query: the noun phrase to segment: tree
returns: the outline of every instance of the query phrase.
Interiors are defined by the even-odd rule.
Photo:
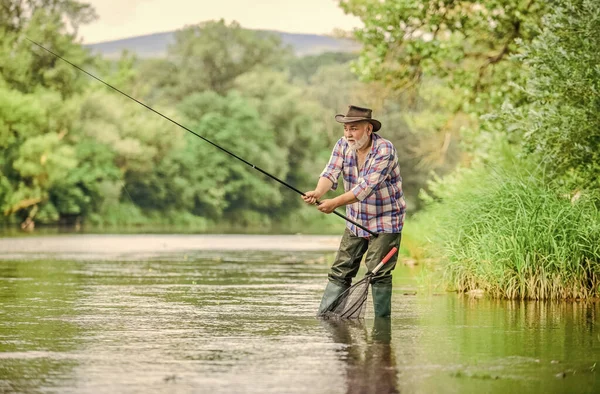
[[[328,65],[341,64],[346,64],[358,57],[358,54],[350,52],[328,52],[316,55],[308,55],[300,57],[293,57],[290,61],[288,66],[292,79],[296,79],[308,84],[310,80],[320,68]]]
[[[62,100],[59,93],[42,89],[37,95],[26,94],[10,89],[0,89],[0,128],[0,146],[4,160],[0,171],[8,182],[4,182],[8,191],[0,203],[6,216],[18,213],[21,218],[29,216],[29,211],[35,207],[35,213],[38,209],[36,204],[41,204],[42,208],[48,201],[49,191],[57,182],[61,182],[65,173],[77,165],[73,148],[65,137],[68,133],[68,127],[71,117],[68,110],[62,106]],[[41,209],[40,213],[51,212],[46,217],[59,218],[52,206],[48,206],[48,210]]]
[[[573,187],[579,189],[597,189],[600,185],[600,92],[600,5],[597,1],[585,0],[561,0],[545,19],[541,33],[532,43],[524,43],[522,59],[527,70],[524,88],[529,102],[521,107],[507,106],[503,120],[509,124],[509,128],[524,134],[527,151],[537,153],[547,168],[547,174],[549,178],[561,177],[574,183]]]
[[[363,43],[363,52],[354,69],[363,79],[380,81],[397,89],[406,89],[418,84],[423,78],[434,77],[440,78],[454,88],[457,95],[452,109],[484,114],[496,104],[502,102],[509,91],[508,83],[517,77],[519,64],[510,61],[510,55],[517,51],[516,40],[531,41],[536,35],[541,18],[548,6],[547,2],[532,0],[471,0],[458,2],[453,0],[394,0],[382,2],[378,0],[340,0],[340,5],[344,10],[361,18],[366,26],[356,32],[357,39]]]
[[[60,214],[52,200],[53,189],[65,183],[66,175],[78,166],[76,151],[71,140],[71,127],[74,116],[67,101],[83,91],[85,80],[72,67],[32,44],[24,38],[29,38],[62,54],[80,64],[88,64],[93,60],[81,46],[75,43],[75,32],[80,23],[91,21],[96,16],[89,5],[70,0],[44,0],[14,1],[8,0],[1,3],[0,14],[0,146],[2,159],[0,163],[0,205],[5,216],[31,219],[35,215],[43,220],[57,220]],[[69,212],[77,211],[69,203],[60,205]],[[77,199],[85,200],[80,194]]]
[[[325,121],[326,113],[316,100],[307,97],[306,89],[289,83],[289,77],[286,73],[270,70],[260,70],[244,74],[235,81],[235,89],[252,104],[257,111],[263,123],[272,130],[277,148],[281,153],[282,160],[279,164],[280,168],[285,169],[284,180],[289,184],[300,189],[312,187],[324,165],[317,160],[321,155],[324,149],[329,150]],[[298,195],[284,186],[275,183],[271,186],[278,188],[283,198],[278,210],[271,210],[272,215],[284,215],[302,205],[302,201]]]
[[[90,23],[96,19],[97,15],[91,5],[82,2],[71,0],[3,0],[0,9],[0,25],[7,31],[13,33],[19,33],[26,29],[29,24],[30,16],[41,10],[48,14],[61,15],[61,19],[70,26],[75,34],[78,28],[81,24]]]
[[[508,140],[518,150],[521,145],[522,134],[510,132],[499,118],[489,115],[497,113],[505,102],[512,101],[517,107],[526,101],[523,91],[516,86],[524,81],[523,64],[514,57],[520,50],[519,42],[529,42],[537,36],[542,17],[550,7],[550,3],[533,0],[469,0],[465,1],[443,0],[392,0],[383,2],[378,0],[340,0],[340,5],[345,11],[360,17],[365,26],[354,33],[363,46],[362,56],[353,64],[353,70],[361,80],[380,82],[394,91],[404,104],[401,108],[412,130],[419,135],[419,142],[414,153],[419,159],[420,170],[433,169],[438,176],[448,172],[455,164],[470,165],[477,162],[489,163],[497,158],[499,141]]]
[[[235,21],[228,25],[223,20],[218,21],[211,21],[187,27],[175,33],[175,42],[169,49],[169,57],[176,66],[180,91],[178,98],[182,98],[189,94],[206,90],[214,91],[220,94],[224,94],[230,89],[235,78],[242,74],[260,67],[270,67],[282,63],[292,52],[288,49],[283,48],[279,37],[271,33],[251,31],[243,28]]]
[[[256,211],[265,213],[281,205],[281,194],[273,181],[247,165],[209,144],[189,135],[186,139],[185,158],[190,161],[185,169],[184,176],[191,181],[190,186],[194,192],[194,213],[201,216],[217,218],[226,215],[232,218],[244,216],[244,212]],[[188,120],[192,130],[247,161],[280,178],[284,178],[288,170],[283,157],[284,153],[276,144],[274,131],[261,117],[254,107],[245,99],[234,91],[223,97],[213,92],[205,92],[189,96],[178,106]]]
[[[74,25],[91,19],[94,15],[86,5],[73,1],[29,1],[24,8],[22,2],[8,2],[15,7],[9,8],[15,15],[4,15],[0,23],[0,74],[8,86],[25,93],[30,93],[41,87],[60,92],[64,98],[69,97],[83,89],[85,79],[71,66],[31,43],[26,38],[33,40],[82,66],[91,64],[93,59],[83,47],[75,43],[75,34],[68,31],[65,22],[71,21]]]

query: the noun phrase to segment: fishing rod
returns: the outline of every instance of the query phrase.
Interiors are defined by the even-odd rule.
[[[271,174],[220,146],[183,125],[157,111],[151,107],[113,86],[97,77],[73,63],[50,50],[38,43],[26,37],[25,38],[29,41],[39,47],[58,58],[114,90],[139,104],[192,134],[217,148],[242,162],[265,175],[305,197],[305,193],[275,176]],[[340,217],[366,231],[373,236],[377,236],[377,234],[358,223],[350,219],[344,215],[334,210],[332,213]],[[319,200],[315,204],[320,205]]]

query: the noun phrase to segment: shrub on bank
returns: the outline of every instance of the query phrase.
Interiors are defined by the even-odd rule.
[[[558,299],[598,297],[600,293],[600,196],[597,191],[566,190],[565,186],[544,182],[540,171],[521,161],[501,165],[491,170],[482,168],[460,172],[433,188],[434,200],[426,211],[417,217],[415,225],[421,233],[426,234],[432,248],[438,252],[438,261],[443,266],[444,278],[449,287],[460,292],[482,290],[494,297],[514,299]]]

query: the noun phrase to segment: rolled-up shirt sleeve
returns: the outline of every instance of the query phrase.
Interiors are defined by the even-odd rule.
[[[361,181],[355,186],[351,190],[355,197],[360,201],[362,201],[368,197],[382,181],[384,181],[388,174],[391,166],[391,163],[394,159],[394,151],[388,147],[382,147],[376,154],[373,160],[373,164],[371,165]]]
[[[333,149],[330,159],[320,176],[326,178],[332,182],[331,190],[336,190],[338,186],[338,182],[339,176],[343,168],[344,154],[342,144],[342,138],[336,144]]]

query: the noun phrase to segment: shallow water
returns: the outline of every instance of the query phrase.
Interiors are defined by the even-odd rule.
[[[419,267],[398,266],[395,276],[399,279],[393,295],[393,319],[373,320],[370,308],[364,322],[327,322],[314,317],[326,279],[327,268],[338,237],[264,236],[154,236],[73,236],[0,239],[0,392],[117,393],[121,392],[232,393],[498,393],[512,392],[589,393],[600,392],[600,353],[599,304],[594,302],[565,303],[511,302],[469,298],[451,294],[433,295],[422,285]]]

